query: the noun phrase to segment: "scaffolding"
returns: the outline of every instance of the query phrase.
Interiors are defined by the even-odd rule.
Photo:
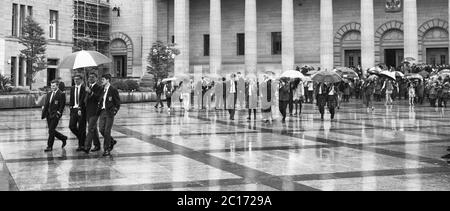
[[[95,50],[96,50],[106,55],[109,53],[110,35],[110,5],[109,0],[74,0],[74,30],[73,34],[74,40],[74,44],[77,44],[78,40],[82,39],[89,38],[94,42]]]

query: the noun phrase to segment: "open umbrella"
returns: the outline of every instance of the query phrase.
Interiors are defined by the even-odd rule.
[[[313,75],[318,73],[320,71],[314,70],[310,70],[312,71],[307,72],[307,75]]]
[[[265,71],[264,73],[269,75],[273,75],[271,76],[276,75],[276,73],[272,71]]]
[[[326,82],[335,83],[339,82],[343,80],[341,76],[337,73],[333,71],[330,71],[322,70],[311,77],[313,81],[321,83]]]
[[[443,69],[445,70],[441,70],[438,74],[450,73],[450,70],[448,69]]]
[[[416,61],[416,59],[411,57],[406,57],[408,58],[403,59],[408,62],[415,61]]]
[[[378,79],[379,77],[376,75],[372,75],[368,77],[367,80],[372,81],[374,81]]]
[[[423,80],[423,77],[421,75],[417,74],[412,74],[410,73],[405,75],[407,79],[412,80]]]
[[[170,78],[167,78],[162,80],[163,84],[164,83],[172,81],[176,81],[178,79],[174,77]]]
[[[282,73],[280,77],[283,78],[298,78],[303,79],[305,77],[301,72],[293,70],[288,70],[290,71],[285,71],[287,72]]]
[[[418,74],[422,76],[424,78],[426,78],[431,74],[424,70],[418,73]]]
[[[382,70],[381,68],[377,67],[374,67],[370,68],[367,72],[370,74],[380,74]]]
[[[401,77],[402,79],[405,75],[401,72],[399,71],[395,71],[396,78],[397,77]]]
[[[384,76],[390,79],[395,80],[396,80],[396,76],[395,72],[386,71],[382,71],[380,74],[380,76]]]
[[[355,78],[359,78],[358,74],[352,69],[344,67],[339,67],[341,68],[337,68],[336,71],[338,73],[344,78],[354,79]]]
[[[79,51],[71,54],[64,58],[58,68],[61,69],[76,69],[90,67],[95,67],[104,64],[111,63],[112,61],[106,56],[96,51],[86,51],[82,50],[84,51]]]

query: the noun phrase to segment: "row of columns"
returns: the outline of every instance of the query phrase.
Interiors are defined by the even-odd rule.
[[[174,9],[175,17],[174,21],[175,35],[175,42],[180,52],[175,61],[175,74],[185,73],[189,72],[189,0],[174,0]],[[332,70],[334,66],[334,57],[333,0],[320,0],[320,64],[322,69]],[[363,71],[375,65],[374,15],[374,7],[373,0],[361,0],[361,49],[362,65]],[[256,73],[257,65],[257,0],[245,0],[245,68],[247,74]],[[282,65],[283,71],[295,68],[294,13],[294,0],[282,0]],[[210,65],[211,73],[219,74],[222,67],[222,23],[221,0],[210,0]],[[416,0],[404,0],[404,46],[405,58],[410,57],[418,59],[417,5]],[[156,14],[150,17],[144,14],[144,31],[156,31]],[[144,7],[147,7],[156,13],[156,0],[144,0]],[[151,35],[150,38],[156,41],[156,35]],[[144,35],[144,42],[150,42]],[[149,48],[144,46],[144,51]],[[150,25],[147,24],[150,20]]]

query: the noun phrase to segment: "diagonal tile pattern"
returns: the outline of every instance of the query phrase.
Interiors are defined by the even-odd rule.
[[[424,107],[410,108],[404,105],[389,107],[378,105],[378,109],[369,113],[357,103],[344,104],[337,116],[337,121],[319,121],[316,109],[312,105],[306,104],[302,117],[292,117],[284,124],[277,120],[270,124],[246,120],[247,111],[237,111],[237,121],[229,121],[226,111],[217,111],[184,113],[178,110],[171,114],[153,108],[151,104],[136,104],[124,105],[117,118],[113,130],[113,136],[119,141],[111,158],[104,158],[94,153],[88,156],[76,152],[77,141],[68,128],[68,115],[64,116],[58,130],[70,137],[66,150],[56,149],[60,142],[56,142],[54,153],[44,153],[47,135],[46,123],[40,119],[40,111],[36,109],[0,111],[0,190],[98,190],[103,191],[130,190],[232,191],[323,190],[327,191],[340,190],[450,190],[450,169],[446,161],[439,158],[447,152],[450,110]],[[278,112],[274,112],[274,117],[279,119]]]

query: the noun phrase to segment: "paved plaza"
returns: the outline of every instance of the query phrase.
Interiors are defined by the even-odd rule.
[[[76,138],[70,133],[68,126],[69,121],[67,111],[58,129],[70,137],[65,151],[60,148],[61,142],[56,141],[53,153],[43,153],[47,140],[47,126],[40,116],[40,109],[0,111],[0,190],[142,190],[257,191],[366,190],[450,190],[450,169],[446,161],[441,159],[449,145],[450,125],[450,110],[425,107],[417,107],[413,110],[402,103],[389,108],[379,104],[373,113],[369,113],[358,103],[353,102],[343,106],[337,115],[337,120],[332,122],[327,118],[322,123],[315,107],[309,104],[305,106],[302,117],[289,119],[284,125],[279,119],[272,124],[266,124],[259,121],[246,121],[247,111],[241,111],[236,121],[229,121],[225,111],[193,112],[187,114],[177,111],[170,115],[164,111],[156,111],[152,104],[124,104],[116,119],[112,134],[118,142],[111,157],[103,158],[101,152],[88,155],[76,152],[77,144]]]

